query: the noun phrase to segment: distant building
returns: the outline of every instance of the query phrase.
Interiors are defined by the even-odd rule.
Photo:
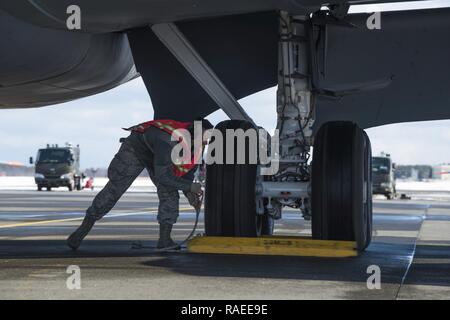
[[[433,166],[433,171],[432,169],[433,175],[432,173],[433,179],[450,180],[450,165],[436,165],[438,166]]]
[[[433,178],[432,177],[433,168],[431,166],[425,165],[397,165],[395,172],[395,177],[399,179],[407,179],[411,180],[418,181],[429,179]]]
[[[412,168],[411,171],[411,179],[415,181],[419,181],[419,170],[415,169],[417,168]]]
[[[34,175],[34,168],[32,167],[28,167],[18,163],[10,162],[4,163],[0,162],[0,176],[30,176]]]

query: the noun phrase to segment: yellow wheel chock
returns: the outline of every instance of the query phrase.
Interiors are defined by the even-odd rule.
[[[254,238],[234,237],[220,237],[198,236],[190,240],[187,244],[188,251],[194,253],[224,254],[261,255],[288,256],[323,257],[341,258],[344,257],[354,257],[359,255],[355,241],[315,240],[307,237],[285,236],[266,236]]]

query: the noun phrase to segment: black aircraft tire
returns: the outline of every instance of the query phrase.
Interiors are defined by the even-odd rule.
[[[371,217],[371,204],[369,207],[368,189],[369,171],[368,148],[370,148],[364,131],[355,124],[350,122],[327,122],[320,128],[315,138],[312,168],[312,235],[314,239],[331,240],[356,241],[358,250],[363,251],[368,244],[369,221]]]
[[[373,219],[373,205],[372,174],[372,149],[370,139],[366,132],[364,130],[365,142],[366,142],[365,149],[365,164],[366,180],[365,178],[366,183],[367,199],[366,205],[367,225],[367,232],[366,245],[364,249],[368,247],[372,241]]]
[[[253,237],[261,235],[261,223],[259,223],[256,212],[255,191],[257,168],[256,164],[248,164],[248,152],[246,152],[247,156],[247,160],[245,164],[207,164],[206,177],[205,210],[205,231],[207,236]],[[218,124],[215,129],[223,133],[224,146],[226,142],[226,129],[236,129],[240,128],[244,130],[252,128],[251,124],[245,121],[235,120],[228,120]],[[246,146],[246,151],[250,150],[247,141]],[[224,159],[226,153],[224,148]]]

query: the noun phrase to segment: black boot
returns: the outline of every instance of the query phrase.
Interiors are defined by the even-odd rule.
[[[87,235],[94,225],[96,221],[92,216],[86,215],[81,225],[75,232],[71,234],[67,240],[67,245],[73,250],[77,250],[83,240]]]
[[[163,249],[167,248],[176,249],[178,245],[171,239],[172,224],[163,223],[161,224],[160,225],[160,237],[156,247],[159,249]]]

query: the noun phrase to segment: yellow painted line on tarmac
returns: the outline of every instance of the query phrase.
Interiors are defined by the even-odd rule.
[[[14,224],[0,225],[0,229],[13,228],[32,226],[56,223],[64,222],[79,221],[84,220],[84,215],[83,217],[73,218],[64,219],[48,220],[29,222],[20,223]],[[148,211],[142,212],[121,213],[113,214],[106,217],[120,217],[134,215],[139,215],[153,213],[157,213],[157,210],[152,210]],[[194,209],[190,208],[180,208],[179,211],[191,211]]]
[[[83,220],[84,217],[80,218],[61,219],[55,220],[49,220],[30,222],[23,223],[4,225],[0,225],[0,229],[10,228],[23,227],[37,225],[47,224],[61,222],[68,222],[72,221]]]

